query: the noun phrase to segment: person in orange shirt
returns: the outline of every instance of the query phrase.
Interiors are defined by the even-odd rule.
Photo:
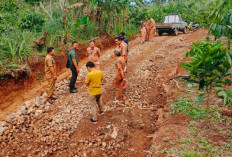
[[[100,64],[99,60],[100,56],[100,50],[99,48],[95,46],[95,42],[93,39],[90,43],[90,45],[87,49],[88,62],[89,61],[90,61],[94,63],[95,67],[95,69],[100,70]]]
[[[146,29],[146,37],[145,41],[149,41],[149,33],[151,28],[149,19],[147,17],[146,19],[146,23],[145,21],[144,25]]]
[[[145,23],[141,23],[141,44],[143,44],[145,42],[146,38],[146,28],[144,24]]]
[[[128,59],[128,52],[127,54],[128,49],[128,45],[124,42],[124,38],[120,36],[115,38],[115,42],[117,46],[117,48],[121,53],[121,55],[124,59],[126,63],[126,64],[127,66]],[[127,72],[128,67],[126,66],[125,67],[124,72]]]
[[[121,52],[119,50],[115,50],[114,53],[114,57],[116,58],[115,67],[115,72],[114,85],[117,92],[117,96],[118,100],[123,100],[123,95],[122,90],[126,88],[125,73],[124,68],[125,70],[126,63],[124,59],[125,58],[121,56]]]
[[[156,30],[156,26],[155,21],[152,17],[150,20],[150,26],[149,39],[151,42],[154,38],[154,34]]]

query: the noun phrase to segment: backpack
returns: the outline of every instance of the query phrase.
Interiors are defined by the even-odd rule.
[[[66,64],[66,68],[70,68],[70,64],[69,59],[68,57]]]

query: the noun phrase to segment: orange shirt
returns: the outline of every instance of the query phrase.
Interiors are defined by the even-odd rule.
[[[127,56],[128,45],[123,41],[122,42],[119,46],[120,52],[121,52],[121,56]]]
[[[88,60],[94,62],[98,62],[99,61],[100,53],[100,49],[96,47],[95,46],[93,50],[90,46],[88,49],[87,47]]]
[[[125,65],[126,65],[124,57],[120,56],[121,57],[118,57],[115,63],[116,76],[115,77],[116,79],[121,80],[123,77],[121,75],[122,70],[124,73]]]

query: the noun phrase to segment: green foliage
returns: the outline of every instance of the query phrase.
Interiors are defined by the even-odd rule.
[[[205,98],[205,94],[200,94],[195,100],[195,104],[197,105],[201,103]]]
[[[221,84],[217,84],[216,88],[215,88],[219,97],[223,98],[223,102],[225,106],[226,105],[232,106],[232,90],[225,90]]]
[[[44,1],[42,0],[25,0],[26,3],[33,5],[38,4],[38,3]]]
[[[17,64],[13,63],[8,65],[7,64],[6,68],[11,69],[17,69],[21,67]]]
[[[221,82],[226,77],[231,75],[229,71],[232,65],[232,61],[231,60],[232,56],[230,52],[225,49],[227,48],[221,47],[224,45],[220,42],[218,42],[214,44],[210,44],[206,42],[200,42],[199,44],[193,43],[193,47],[190,51],[186,53],[186,57],[190,56],[191,61],[190,62],[186,64],[182,63],[181,64],[189,73],[191,77],[191,80],[199,84],[199,89],[203,89],[204,87],[208,88],[214,85],[212,84],[214,83]]]
[[[43,17],[43,16],[40,15],[40,14],[33,12],[32,13],[30,12],[26,14],[25,13],[25,17],[23,17],[21,21],[20,26],[22,29],[35,30],[38,32],[40,32],[42,29],[43,24],[44,26],[45,21]]]
[[[31,45],[34,38],[35,38],[33,34],[33,33],[24,31],[26,32],[14,32],[16,33],[9,36],[4,36],[2,41],[0,42],[1,46],[0,53],[0,61],[3,63],[7,63],[8,61],[9,60],[13,62],[21,63],[25,61],[29,56],[30,52],[31,54],[32,49]]]
[[[202,108],[199,106],[192,105],[187,99],[182,98],[178,98],[177,100],[171,103],[171,106],[172,114],[178,113],[182,113],[188,116],[193,118],[194,119],[200,119],[204,118],[206,114],[206,110]]]
[[[1,0],[0,5],[0,11],[9,11],[7,12],[11,11],[15,11],[13,10],[17,9],[17,0]]]

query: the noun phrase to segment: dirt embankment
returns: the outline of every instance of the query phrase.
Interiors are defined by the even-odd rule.
[[[40,91],[45,89],[44,88],[47,83],[43,81],[44,69],[44,57],[38,57],[37,55],[36,59],[32,57],[27,64],[30,69],[30,73],[28,76],[27,68],[23,68],[18,70],[8,70],[7,74],[0,80],[0,120],[4,119],[6,115],[16,110],[19,104],[40,94]],[[65,68],[66,63],[67,59],[67,54],[60,52],[55,58],[57,66],[57,70],[59,75],[58,80],[61,80],[65,78],[69,75],[69,70]],[[96,44],[102,51],[103,54],[106,50],[115,45],[113,37],[108,35],[96,38],[95,37]],[[80,61],[80,64],[85,60],[86,56],[86,50],[89,44],[80,44],[78,51],[78,57]]]

